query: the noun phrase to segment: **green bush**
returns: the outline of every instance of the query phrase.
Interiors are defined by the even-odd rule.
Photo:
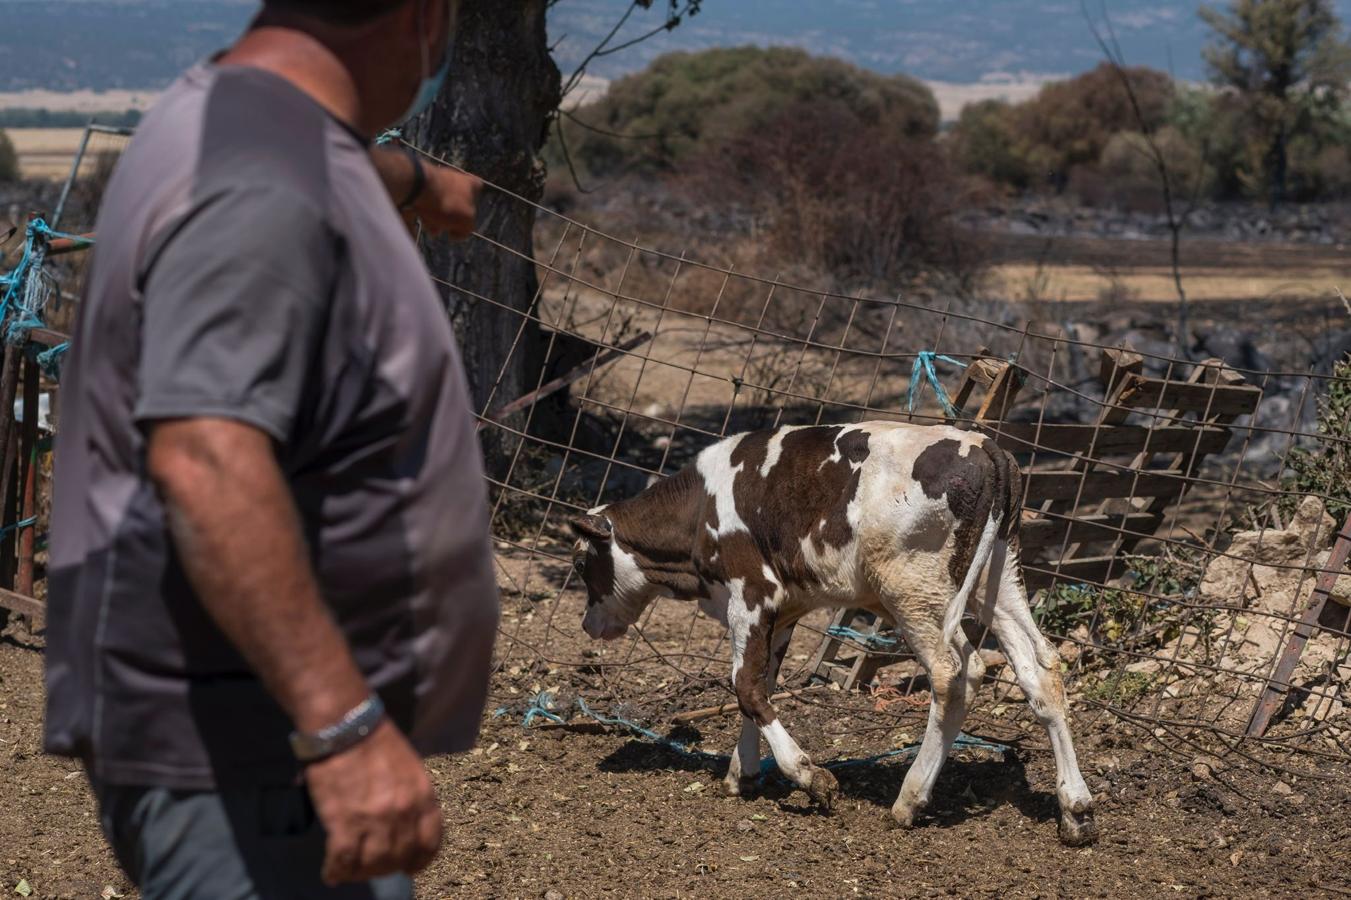
[[[1326,393],[1318,399],[1317,434],[1325,440],[1312,447],[1298,447],[1292,450],[1286,466],[1291,474],[1286,485],[1300,495],[1314,493],[1332,498],[1327,504],[1327,510],[1340,522],[1351,509],[1351,445],[1342,442],[1351,440],[1351,356],[1334,365],[1333,380],[1326,382]],[[1287,521],[1298,501],[1298,495],[1289,495],[1282,511]]]
[[[1055,637],[1064,637],[1082,626],[1089,631],[1089,640],[1099,645],[1120,647],[1129,642],[1145,646],[1166,644],[1180,633],[1185,609],[1169,598],[1186,599],[1194,595],[1202,579],[1204,558],[1199,551],[1168,545],[1154,556],[1136,555],[1124,557],[1121,564],[1122,574],[1129,570],[1132,582],[1129,588],[1115,588],[1059,582],[1045,591],[1032,610],[1040,629]]]
[[[981,104],[968,115],[963,115],[953,132],[953,143],[968,170],[1018,188],[1046,184],[1060,191],[1068,186],[1076,168],[1096,165],[1113,135],[1122,131],[1139,130],[1141,126],[1119,73],[1110,65],[1104,64],[1078,77],[1045,85],[1034,98],[1016,105]],[[1135,93],[1146,126],[1155,130],[1166,123],[1175,97],[1173,82],[1167,74],[1146,68],[1130,68],[1124,71]]]
[[[950,138],[950,144],[955,161],[966,172],[984,177],[995,183],[1023,190],[1032,183],[1035,173],[1025,153],[1021,152],[1017,144],[1017,127],[1015,107],[1006,102],[998,100],[988,100],[968,105],[964,108]]]
[[[4,132],[0,130],[0,183],[17,181],[20,177],[20,172],[17,155],[12,143]]]
[[[926,85],[905,76],[882,76],[839,60],[812,56],[799,49],[742,47],[671,53],[658,58],[646,70],[615,81],[603,99],[559,119],[548,153],[551,167],[564,162],[557,132],[561,128],[572,160],[585,175],[598,176],[672,171],[686,160],[748,136],[780,119],[787,110],[814,104],[848,112],[854,128],[867,127],[906,138],[927,139],[936,134],[939,122],[938,105]]]

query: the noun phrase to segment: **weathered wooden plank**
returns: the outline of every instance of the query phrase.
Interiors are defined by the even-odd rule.
[[[28,333],[28,341],[50,348],[70,341],[69,335],[47,328],[31,328]]]
[[[1046,547],[1058,547],[1068,539],[1071,543],[1116,540],[1123,531],[1147,534],[1153,534],[1160,517],[1153,513],[1139,512],[1125,515],[1101,514],[1072,518],[1045,518],[1023,522],[1020,527],[1020,544],[1026,551]]]
[[[1118,425],[1101,427],[1081,424],[1042,424],[1039,429],[1037,423],[1003,423],[989,426],[998,445],[1014,453],[1027,453],[1035,450],[1040,454],[1089,455],[1096,459],[1117,455],[1134,455],[1147,449],[1151,452],[1191,452],[1195,449],[1204,454],[1222,452],[1233,437],[1228,429],[1204,426],[1174,425],[1156,427]]]
[[[1299,624],[1279,659],[1275,672],[1267,683],[1253,711],[1246,733],[1250,736],[1261,737],[1265,732],[1272,718],[1282,705],[1291,687],[1289,681],[1294,672],[1305,645],[1316,629],[1323,610],[1351,554],[1351,516],[1348,515],[1335,542],[1324,571],[1318,576],[1314,590]]]
[[[488,422],[498,422],[512,414],[528,408],[544,398],[566,387],[651,340],[653,336],[650,332],[643,332],[633,338],[615,347],[601,349],[588,361],[576,366],[568,372],[544,384],[523,396],[489,412],[478,422],[476,429],[481,430]]]
[[[1191,412],[1208,417],[1245,415],[1252,413],[1259,403],[1262,392],[1259,387],[1247,385],[1232,385],[1169,381],[1138,375],[1130,375],[1116,399],[1117,404],[1135,409],[1152,408]]]
[[[1124,471],[1097,471],[1085,473],[1078,471],[1034,471],[1025,474],[1027,505],[1034,506],[1048,500],[1074,501],[1077,496],[1081,505],[1110,498],[1143,497],[1173,498],[1181,494],[1187,483],[1176,470],[1138,472]]]
[[[0,588],[0,607],[4,608],[25,616],[46,618],[46,604],[34,598],[5,589]]]

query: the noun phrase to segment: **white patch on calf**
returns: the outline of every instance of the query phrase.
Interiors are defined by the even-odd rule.
[[[740,437],[720,442],[706,449],[697,457],[696,469],[703,478],[707,491],[713,496],[718,520],[718,529],[708,528],[709,532],[714,538],[740,531],[749,531],[736,509],[733,489],[736,477],[743,467],[739,464],[733,467],[729,458],[741,441]]]
[[[744,594],[745,580],[741,578],[734,578],[725,587],[728,597],[726,604],[726,618],[732,645],[732,672],[733,684],[743,663],[746,638],[752,628],[760,622],[762,617],[762,608],[758,605],[753,609],[747,605]]]
[[[772,754],[781,772],[790,780],[800,786],[805,787],[810,782],[811,772],[809,767],[802,764],[808,759],[800,747],[777,718],[761,729],[762,736],[767,740]]]
[[[633,555],[624,550],[617,541],[611,541],[611,553],[614,573],[613,582],[615,596],[627,598],[641,592],[648,584],[647,578]]]
[[[766,579],[774,586],[774,591],[772,596],[766,599],[768,605],[771,610],[777,610],[780,606],[785,596],[785,592],[784,588],[773,571],[768,564],[762,564],[762,573]]]
[[[781,457],[783,440],[789,432],[796,429],[789,427],[784,427],[773,433],[769,440],[765,460],[758,471],[762,478],[766,478],[777,463]]]

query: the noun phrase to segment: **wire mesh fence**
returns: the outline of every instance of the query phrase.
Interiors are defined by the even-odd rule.
[[[573,578],[567,516],[632,495],[681,468],[702,448],[728,434],[776,426],[878,420],[957,424],[983,430],[1016,455],[1025,472],[1021,554],[1039,625],[1058,642],[1085,727],[1126,728],[1170,749],[1224,748],[1256,761],[1297,750],[1303,760],[1350,757],[1351,584],[1340,578],[1351,541],[1337,533],[1350,509],[1351,380],[1339,371],[1263,371],[1131,350],[1085,339],[1071,326],[1020,319],[1014,306],[950,294],[937,301],[831,292],[782,273],[757,273],[622,239],[536,205],[535,248],[512,246],[486,224],[473,238],[493,253],[534,264],[538,288],[527,298],[488,297],[444,277],[437,279],[473,334],[475,315],[509,315],[515,324],[496,380],[477,413],[490,454],[491,523],[504,599],[495,688],[503,708],[571,694],[653,725],[694,710],[727,708],[728,649],[723,628],[690,604],[660,599],[620,644],[596,646],[579,629],[585,594]],[[792,701],[826,710],[840,730],[899,730],[924,718],[927,681],[900,639],[884,627],[825,612],[799,625],[782,681]],[[93,130],[62,194],[60,228],[74,234],[92,230],[99,197],[128,134]],[[982,692],[971,717],[991,735],[1036,733],[993,641],[972,625],[972,638],[988,657],[994,689]],[[77,294],[88,253],[49,259],[64,299]],[[505,396],[506,373],[518,364],[534,375],[523,395]],[[69,303],[48,306],[49,328],[68,332]],[[864,696],[831,689],[857,684],[869,687]],[[499,190],[496,202],[529,203]]]
[[[523,307],[440,280],[452,303],[473,309],[508,310],[519,322],[502,373],[528,356],[538,374],[532,390],[519,399],[490,392],[479,419],[501,452],[490,470],[493,532],[506,600],[497,666],[514,677],[507,692],[576,691],[655,721],[705,702],[727,701],[724,630],[691,604],[659,599],[619,646],[594,647],[579,630],[585,596],[571,574],[567,516],[629,496],[675,471],[719,437],[757,428],[879,420],[959,424],[984,430],[1019,458],[1025,474],[1022,544],[1025,573],[1040,626],[1058,642],[1083,718],[1107,727],[1127,726],[1170,748],[1224,747],[1245,756],[1299,751],[1304,759],[1348,756],[1351,587],[1340,575],[1348,543],[1337,533],[1348,511],[1346,407],[1335,400],[1351,390],[1340,372],[1244,370],[1210,360],[1172,358],[1079,339],[1071,328],[1017,320],[1011,308],[952,297],[938,303],[838,293],[646,247],[537,206],[536,249],[509,246],[487,229],[474,236],[496,253],[535,261],[539,287]],[[829,683],[817,645],[832,641],[881,665],[870,688],[915,708],[926,687],[922,674],[895,635],[860,631],[825,613],[799,627],[784,685],[797,686],[809,675]],[[1033,723],[1004,711],[1019,690],[998,664],[976,717],[1014,730]],[[837,695],[828,703],[853,714],[864,708]],[[993,662],[1000,658],[988,636],[974,634]],[[823,695],[794,690],[797,699],[819,705]]]

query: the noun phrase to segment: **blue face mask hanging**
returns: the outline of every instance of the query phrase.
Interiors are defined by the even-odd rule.
[[[447,78],[453,57],[454,36],[453,31],[448,34],[446,46],[441,63],[437,70],[429,75],[427,74],[428,66],[426,45],[422,48],[424,77],[409,109],[400,120],[400,124],[405,124],[426,110],[438,96]],[[423,0],[414,0],[420,4]],[[448,32],[450,29],[450,24],[448,19]]]

